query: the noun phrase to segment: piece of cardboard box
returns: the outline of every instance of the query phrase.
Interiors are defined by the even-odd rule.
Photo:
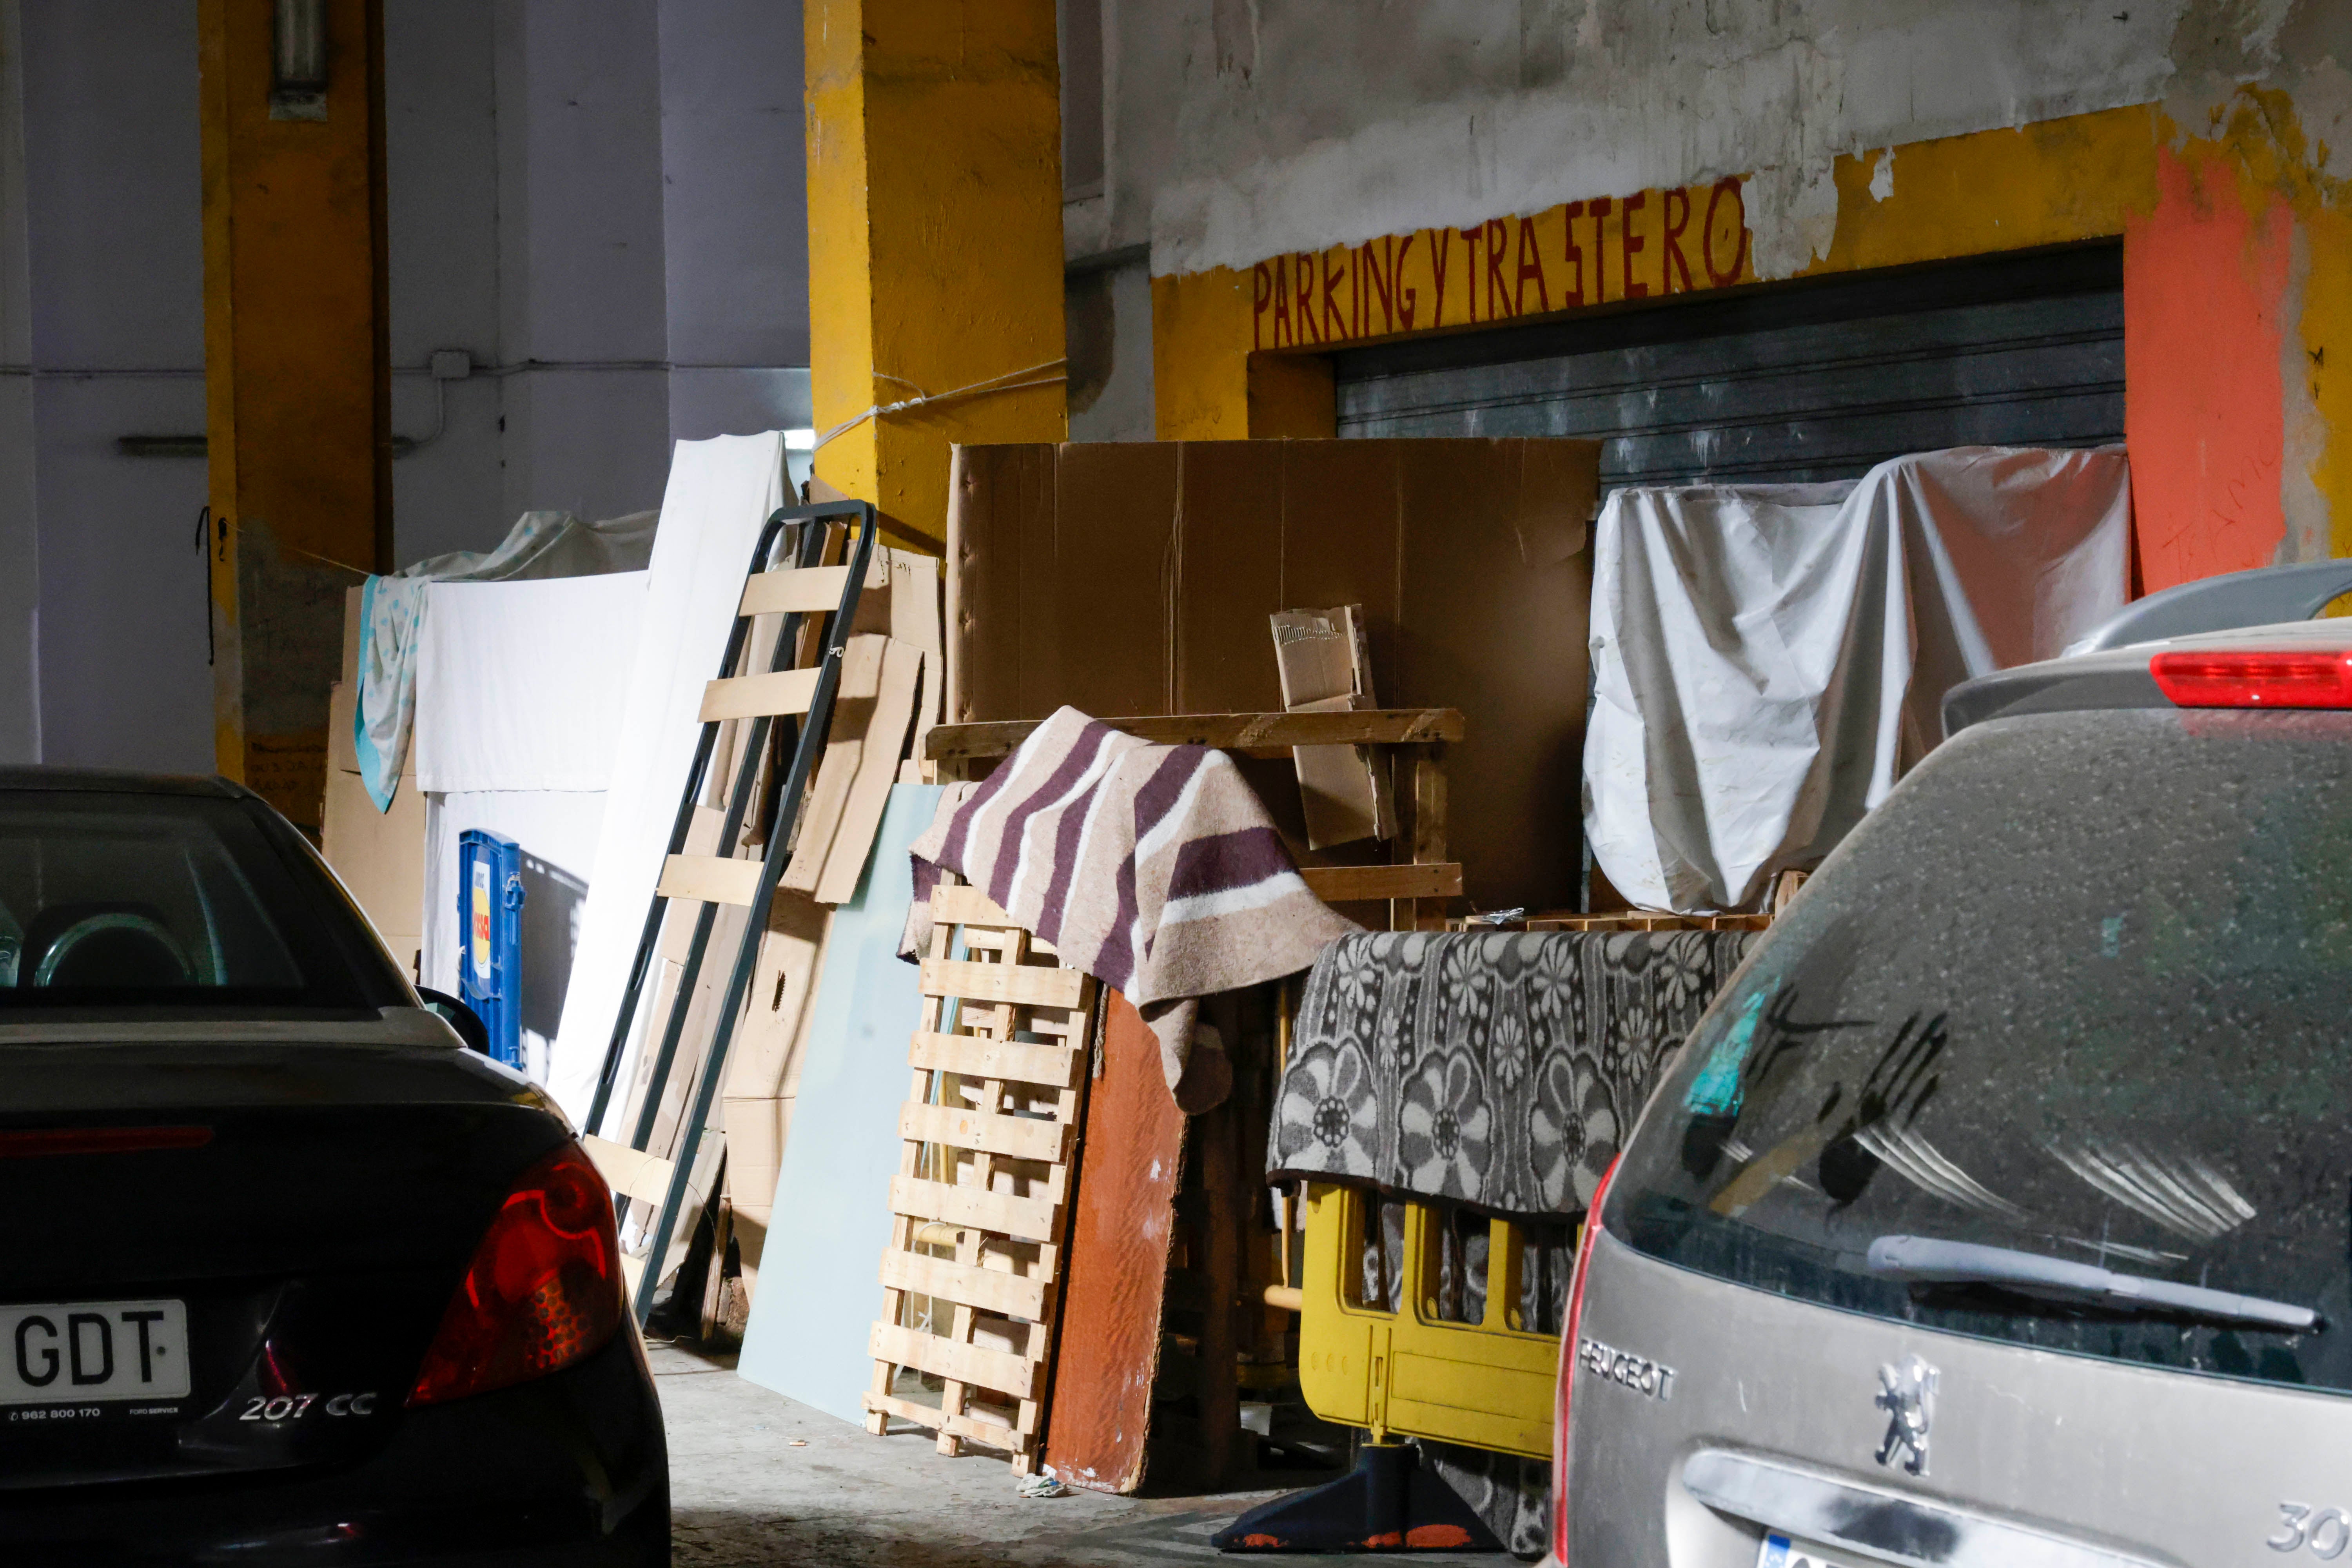
[[[1449,857],[1464,862],[1466,891],[1478,906],[1572,907],[1580,880],[1580,760],[1587,684],[1591,523],[1598,495],[1599,443],[1583,439],[1503,438],[1015,445],[957,447],[950,511],[948,722],[1045,717],[1065,702],[1098,716],[1281,710],[1279,678],[1265,647],[1269,616],[1300,604],[1363,605],[1374,689],[1387,707],[1456,707],[1465,714],[1465,739],[1448,748]]]
[[[1278,612],[1271,619],[1277,671],[1285,709],[1289,711],[1351,711],[1377,707],[1370,682],[1369,647],[1360,606],[1346,605],[1330,609]],[[1318,849],[1372,838],[1390,840],[1397,832],[1391,781],[1369,746],[1293,747],[1293,755],[1309,846]]]
[[[357,773],[331,767],[327,771],[320,852],[376,929],[397,962],[414,976],[415,959],[422,945],[426,815],[423,795],[409,780],[395,793],[390,812],[378,813]]]

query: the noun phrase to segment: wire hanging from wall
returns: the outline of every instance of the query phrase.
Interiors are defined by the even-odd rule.
[[[943,393],[928,394],[911,381],[877,371],[873,378],[914,389],[916,395],[903,400],[874,405],[817,435],[812,449],[817,449],[866,420],[957,399],[1066,383],[1066,358],[1057,358]]]

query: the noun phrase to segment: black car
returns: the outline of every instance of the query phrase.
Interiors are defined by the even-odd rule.
[[[471,1049],[423,1002],[300,834],[251,793],[220,780],[0,769],[0,1563],[341,1564],[421,1563],[654,1564],[668,1563],[667,1453],[643,1347],[626,1319],[611,1196],[552,1103],[525,1079]]]

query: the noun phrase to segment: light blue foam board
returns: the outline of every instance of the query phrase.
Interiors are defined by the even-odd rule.
[[[908,1086],[908,1047],[919,1016],[917,969],[896,955],[913,893],[908,847],[932,822],[943,787],[904,784],[894,785],[857,894],[835,910],[821,966],[813,1018],[780,1165],[775,1200],[737,1371],[746,1379],[849,1422],[861,1424],[874,1363],[867,1344],[882,1300],[877,1269],[889,1239],[888,1188],[899,1164],[898,1116]]]

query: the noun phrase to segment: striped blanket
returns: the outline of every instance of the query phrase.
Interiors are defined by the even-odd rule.
[[[1153,746],[1065,707],[1044,722],[983,784],[948,795],[930,830],[912,845],[915,900],[901,955],[912,958],[929,949],[929,894],[945,870],[961,875],[1060,953],[1063,962],[1122,991],[1159,1037],[1169,1083],[1189,1111],[1217,1102],[1231,1077],[1211,1028],[1195,1029],[1199,999],[1306,970],[1329,942],[1360,929],[1320,903],[1300,878],[1265,808],[1225,753],[1197,746]]]

